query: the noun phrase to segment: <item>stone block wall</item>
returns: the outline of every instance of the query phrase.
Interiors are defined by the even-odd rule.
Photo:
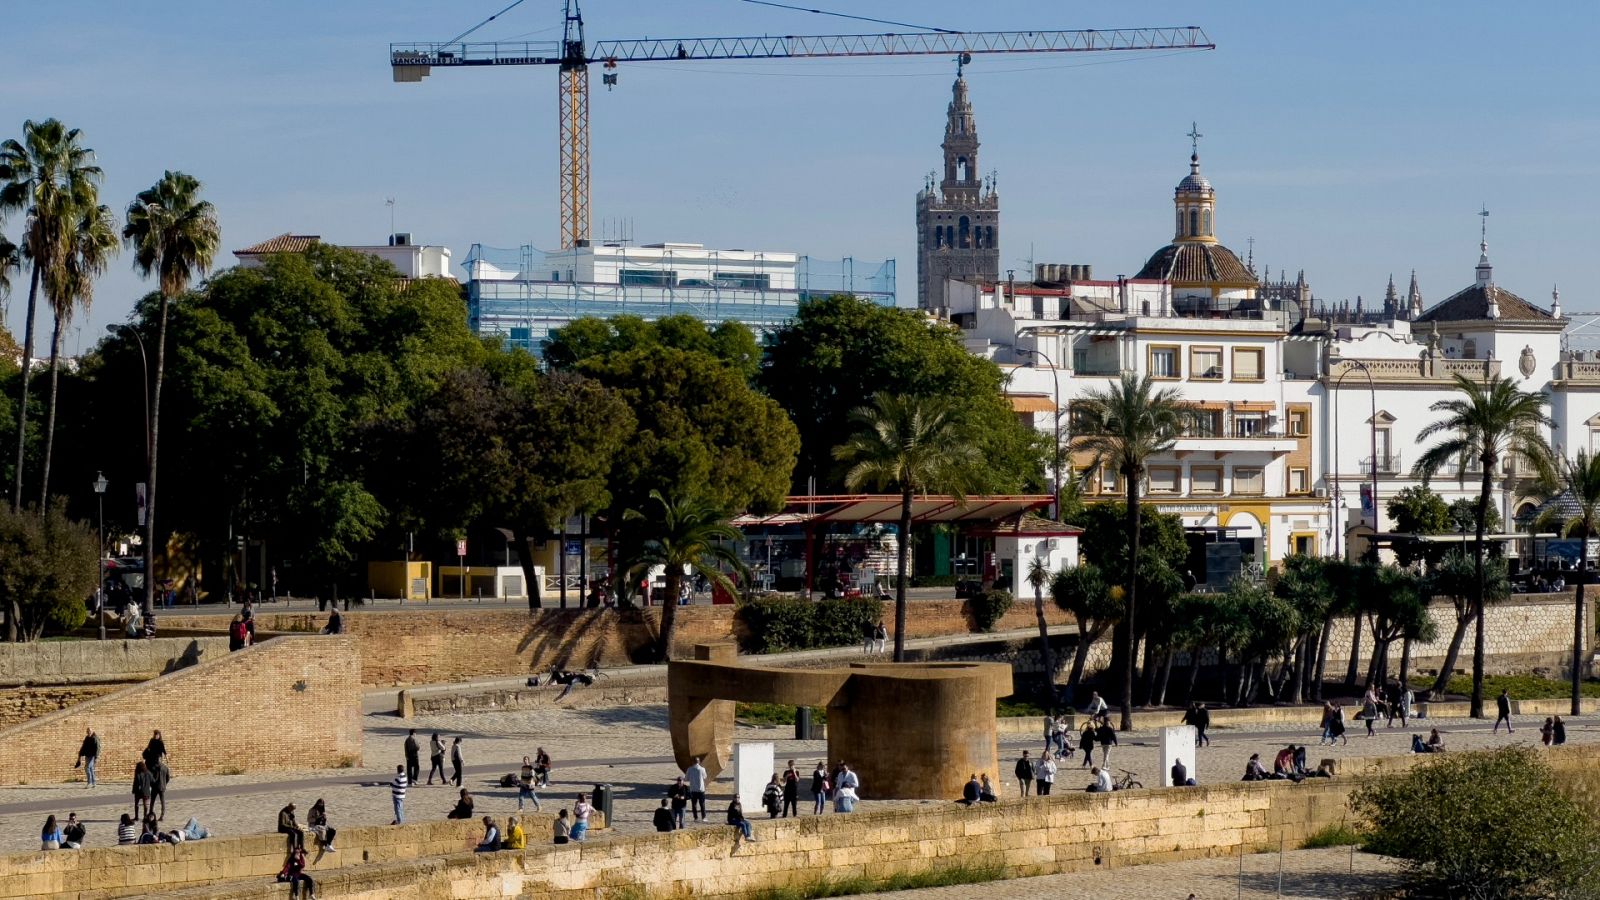
[[[74,757],[87,727],[93,727],[103,740],[99,771],[107,778],[126,778],[155,728],[162,730],[174,775],[215,774],[241,770],[325,768],[359,764],[362,751],[360,670],[354,641],[348,637],[294,636],[279,638],[80,703],[63,710],[0,731],[0,784],[50,784],[74,780],[82,773],[73,768]]]
[[[150,678],[226,654],[228,643],[226,637],[202,637],[198,638],[159,638],[152,640],[92,640],[35,642],[0,645],[0,685],[51,684],[104,681],[132,681]]]

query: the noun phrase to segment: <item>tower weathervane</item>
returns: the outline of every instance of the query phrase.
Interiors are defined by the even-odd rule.
[[[1490,214],[1485,205],[1481,205],[1479,215],[1481,219],[1480,236],[1480,243],[1486,249],[1486,230],[1487,218]]]
[[[1197,123],[1192,121],[1191,126],[1191,131],[1186,135],[1191,138],[1192,154],[1197,156],[1198,148],[1198,140],[1205,135],[1198,132]]]

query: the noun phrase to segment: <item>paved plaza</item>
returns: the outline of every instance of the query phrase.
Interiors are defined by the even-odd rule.
[[[530,838],[543,838],[556,811],[599,782],[616,787],[616,832],[637,833],[650,830],[650,816],[677,771],[672,762],[665,703],[623,707],[456,714],[403,721],[388,712],[365,716],[364,766],[348,770],[257,773],[176,778],[169,789],[167,824],[180,824],[195,815],[218,836],[273,832],[278,809],[292,800],[303,814],[317,798],[325,798],[334,827],[387,824],[392,816],[387,782],[403,759],[402,744],[408,728],[415,727],[423,741],[426,775],[426,736],[437,730],[446,740],[461,735],[467,764],[466,786],[475,795],[478,813],[502,817],[516,812],[516,790],[499,787],[499,776],[515,771],[523,758],[542,746],[554,757],[553,788],[541,793],[542,811],[525,810]],[[89,846],[113,844],[116,816],[131,809],[128,773],[101,772],[101,785],[90,791],[82,783],[35,785],[0,789],[0,850],[35,850],[38,830],[46,815],[76,812],[90,824]],[[1317,747],[1315,730],[1215,730],[1213,745],[1200,750],[1197,775],[1202,783],[1238,780],[1252,751],[1269,758],[1287,742],[1306,742],[1311,763],[1324,758],[1407,753],[1411,734],[1427,727],[1416,722],[1411,729],[1380,729],[1371,739],[1358,729],[1338,747]],[[1492,735],[1487,722],[1448,720],[1440,728],[1451,750],[1483,749],[1517,743],[1538,744],[1537,719],[1523,717],[1514,736]],[[1147,786],[1159,783],[1156,733],[1135,731],[1111,752],[1111,767],[1136,771]],[[825,741],[794,741],[792,729],[739,728],[738,739],[774,741],[780,768],[791,757],[807,772],[825,752]],[[455,800],[454,787],[414,785],[405,804],[409,822],[442,819]],[[1009,769],[1022,748],[1039,751],[1041,740],[1002,737],[1000,774],[1003,796],[1017,795]],[[1600,720],[1575,718],[1567,725],[1570,742],[1600,742]],[[1090,778],[1076,759],[1057,776],[1057,792],[1082,790]],[[711,795],[712,822],[696,827],[718,827],[731,790],[731,776],[718,781]],[[937,765],[939,761],[920,757],[916,747],[906,747],[907,765]],[[864,809],[873,808],[872,785],[864,784]],[[39,748],[39,752],[72,753],[76,748]],[[766,815],[753,809],[758,835]],[[181,759],[185,748],[169,745],[170,754]],[[942,801],[880,801],[902,805]]]

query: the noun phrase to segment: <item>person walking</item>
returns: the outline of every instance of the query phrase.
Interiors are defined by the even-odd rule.
[[[888,636],[888,632],[884,623],[881,619],[877,624],[874,631],[875,652],[880,655],[885,653]]]
[[[1057,770],[1057,764],[1052,758],[1050,753],[1047,749],[1042,754],[1034,768],[1037,794],[1040,797],[1045,797],[1050,795]]]
[[[96,765],[101,747],[101,743],[93,728],[89,727],[79,749],[77,759],[74,768],[81,766],[85,769],[86,786],[92,789],[96,784]]]
[[[1084,754],[1084,758],[1080,768],[1092,766],[1096,732],[1092,721],[1086,721],[1080,735],[1080,748]]]
[[[157,816],[158,821],[164,820],[165,808],[165,791],[170,779],[170,772],[164,756],[158,759],[150,771],[152,791],[150,805],[154,805],[155,801],[160,800],[160,812]]]
[[[1024,749],[1021,756],[1017,761],[1014,768],[1014,773],[1019,785],[1020,796],[1025,799],[1029,796],[1030,788],[1035,777],[1034,772],[1035,768],[1034,763],[1029,756],[1029,751]]]
[[[453,772],[452,783],[459,788],[463,785],[463,778],[464,762],[461,737],[457,736],[453,740],[451,747],[451,764]]]
[[[534,789],[534,767],[530,758],[524,755],[523,763],[518,776],[518,798],[517,807],[520,812],[524,807],[524,800],[531,800],[536,811],[540,810],[540,801]]]
[[[448,784],[448,780],[445,775],[444,766],[445,747],[438,733],[434,731],[430,740],[430,769],[427,780],[428,785],[432,786],[434,773],[437,772],[440,777],[442,784]]]
[[[418,780],[420,773],[420,743],[416,735],[416,729],[411,728],[404,743],[405,773],[409,783]]]
[[[707,771],[701,763],[701,757],[695,757],[693,763],[685,771],[691,807],[691,814],[696,822],[706,820],[705,798],[707,779]]]
[[[404,824],[404,803],[409,782],[403,765],[397,765],[395,778],[390,782],[391,796],[394,814],[394,819],[391,824],[396,825]]]
[[[683,776],[679,775],[667,790],[667,798],[670,802],[670,809],[673,816],[675,829],[684,829],[685,810],[688,804],[689,792]]]
[[[814,802],[813,815],[821,815],[825,810],[830,786],[828,776],[824,762],[819,760],[812,774],[810,787]]]
[[[152,775],[143,759],[136,762],[131,787],[134,799],[133,818],[138,819],[150,811],[150,800],[153,793]]]
[[[1511,700],[1507,689],[1503,689],[1496,701],[1497,705],[1497,718],[1494,724],[1493,733],[1497,734],[1502,720],[1506,725],[1508,734],[1514,733],[1511,721]]]
[[[675,817],[669,806],[669,799],[664,797],[653,815],[653,826],[657,832],[670,832],[678,828]]]
[[[769,814],[769,818],[778,818],[782,801],[783,788],[779,780],[779,775],[774,773],[768,783],[763,789],[762,802]]]
[[[1343,705],[1335,703],[1332,707],[1329,722],[1329,743],[1331,744],[1342,741],[1344,745],[1348,745],[1348,738],[1346,734],[1346,723]]]
[[[1103,717],[1095,732],[1096,742],[1101,746],[1101,757],[1100,766],[1104,769],[1108,766],[1110,748],[1118,744],[1118,738],[1116,730],[1111,724],[1108,717]]]
[[[1547,717],[1540,729],[1541,738],[1541,742],[1544,746],[1549,747],[1553,741],[1554,721],[1553,717]]]
[[[798,806],[799,776],[794,767],[792,760],[788,769],[783,773],[782,790],[782,817],[786,818],[792,815],[798,818]]]
[[[309,829],[317,838],[323,850],[327,852],[338,852],[334,844],[337,830],[328,824],[325,801],[319,797],[308,812],[307,825]]]
[[[1195,747],[1208,746],[1210,742],[1207,732],[1210,722],[1210,713],[1203,702],[1194,701],[1186,711],[1181,723],[1196,728]]]
[[[1566,729],[1563,721],[1560,716],[1555,716],[1552,725],[1552,743],[1556,746],[1560,746],[1566,744]]]
[[[158,729],[153,731],[151,738],[142,752],[142,758],[146,764],[146,768],[152,772],[156,771],[157,763],[167,760],[168,752],[160,730]]]

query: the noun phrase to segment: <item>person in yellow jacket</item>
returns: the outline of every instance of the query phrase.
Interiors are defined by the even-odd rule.
[[[515,817],[508,818],[506,832],[502,841],[502,849],[511,850],[523,850],[526,846],[526,835]]]

